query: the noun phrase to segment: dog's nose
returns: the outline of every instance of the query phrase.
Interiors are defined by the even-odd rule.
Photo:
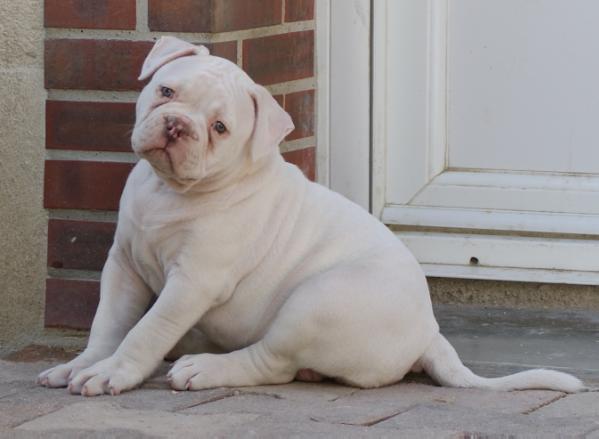
[[[171,140],[175,140],[181,137],[189,134],[189,122],[178,116],[168,115],[164,117],[165,121],[165,129],[167,138]]]

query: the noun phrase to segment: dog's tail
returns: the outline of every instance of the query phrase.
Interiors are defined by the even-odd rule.
[[[583,390],[585,386],[580,380],[566,373],[542,369],[533,369],[498,378],[484,378],[475,374],[461,362],[455,350],[444,336],[439,333],[418,362],[427,374],[442,386],[468,388],[478,388],[507,391],[512,390],[535,389],[547,389],[573,393]]]

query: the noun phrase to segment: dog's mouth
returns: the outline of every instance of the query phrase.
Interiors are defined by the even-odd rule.
[[[196,178],[181,176],[178,173],[173,158],[168,146],[173,144],[170,140],[162,147],[157,147],[146,150],[140,155],[149,162],[158,176],[172,187],[179,191],[184,191],[197,182]]]
[[[170,173],[174,175],[175,173],[175,169],[172,157],[170,153],[169,146],[173,143],[171,140],[167,140],[165,144],[162,146],[153,147],[139,152],[140,156],[144,158],[150,162],[154,167],[161,171]]]
[[[138,151],[137,154],[142,158],[147,160],[155,171],[160,177],[178,190],[183,191],[194,184],[198,182],[198,177],[189,174],[196,174],[194,166],[190,166],[191,162],[187,150],[195,146],[185,143],[189,140],[193,141],[191,137],[185,137],[178,139],[167,138],[161,140],[163,144],[154,143],[154,145]]]

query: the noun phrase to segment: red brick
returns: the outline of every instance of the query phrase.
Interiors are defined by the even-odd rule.
[[[188,32],[220,32],[247,29],[278,24],[282,22],[282,0],[149,0],[148,22],[150,30],[157,31]]]
[[[58,268],[100,271],[103,267],[113,240],[116,227],[116,223],[105,222],[62,220],[52,219],[48,221],[48,249],[47,262],[49,267]]]
[[[292,93],[285,96],[285,110],[290,114],[295,125],[295,129],[287,136],[286,140],[291,140],[313,136],[314,134],[314,90],[310,90]]]
[[[217,32],[230,31],[254,28],[278,24],[282,22],[282,0],[214,0],[213,5],[214,15],[212,32]]]
[[[50,89],[80,89],[103,90],[140,90],[144,84],[137,80],[145,57],[153,45],[153,42],[145,41],[100,40],[88,39],[53,39],[45,41],[45,88]]]
[[[285,0],[285,21],[288,22],[310,20],[314,20],[314,0]]]
[[[225,42],[216,43],[208,44],[204,44],[210,51],[211,54],[217,56],[228,59],[230,61],[236,64],[237,62],[237,41],[229,41]]]
[[[148,0],[148,24],[151,31],[199,32],[210,32],[212,25],[212,0]]]
[[[316,176],[315,151],[315,147],[309,147],[304,149],[283,153],[283,158],[288,162],[296,165],[304,174],[310,180],[314,181]]]
[[[126,152],[131,151],[130,136],[135,120],[135,103],[52,101],[46,101],[46,147],[50,149],[84,150],[99,151],[121,151]]]
[[[100,284],[98,281],[94,281],[63,279],[47,279],[46,286],[45,327],[59,327],[75,329],[89,329],[99,302]]]
[[[310,30],[247,40],[243,41],[243,68],[256,82],[265,85],[311,77],[313,76],[314,64],[314,32]]]
[[[45,0],[44,9],[45,27],[103,29],[135,29],[136,25],[136,0]]]
[[[45,164],[44,189],[44,207],[62,209],[84,209],[117,210],[120,196],[128,175],[133,165],[129,163],[81,161],[47,160]]]

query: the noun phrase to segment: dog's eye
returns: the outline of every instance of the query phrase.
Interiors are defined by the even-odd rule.
[[[224,134],[227,130],[226,126],[220,121],[216,121],[213,125],[214,130],[218,133],[220,134]]]
[[[161,86],[160,89],[162,96],[168,98],[172,98],[174,94],[175,93],[173,89],[169,88],[170,87]]]

